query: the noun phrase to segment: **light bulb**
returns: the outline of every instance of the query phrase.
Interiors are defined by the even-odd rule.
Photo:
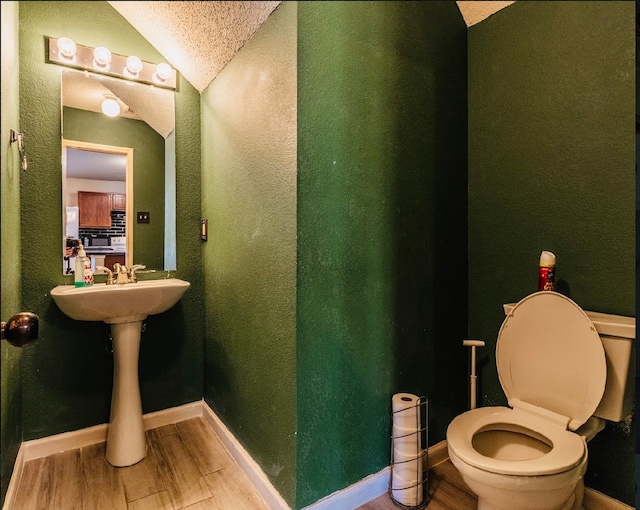
[[[57,46],[59,55],[63,60],[70,61],[74,60],[76,55],[76,46],[75,42],[71,39],[67,37],[62,37],[57,40]]]
[[[109,49],[103,46],[94,48],[94,59],[93,64],[96,69],[105,71],[109,69],[112,57],[111,53]]]
[[[106,115],[112,117],[117,117],[120,113],[120,106],[118,102],[112,97],[108,97],[103,100],[102,105],[102,112]]]
[[[137,78],[140,72],[143,68],[143,64],[139,57],[131,55],[127,58],[126,62],[126,66],[124,71],[125,75],[130,77]]]
[[[152,78],[154,82],[159,83],[165,83],[167,79],[171,76],[172,69],[170,65],[166,63],[161,63],[156,65],[156,70]]]

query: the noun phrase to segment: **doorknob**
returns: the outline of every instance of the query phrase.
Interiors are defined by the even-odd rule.
[[[35,341],[38,337],[39,319],[36,314],[29,312],[21,312],[12,316],[7,323],[1,322],[0,338],[5,339],[12,345],[18,347],[23,347],[28,345]]]

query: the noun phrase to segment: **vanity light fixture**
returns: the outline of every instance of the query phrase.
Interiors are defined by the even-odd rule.
[[[76,59],[77,47],[75,43],[72,39],[65,37],[57,39],[56,49],[57,48],[60,59],[66,63],[75,63]]]
[[[172,69],[170,65],[166,63],[160,63],[156,65],[156,70],[152,78],[154,83],[163,84],[171,77]]]
[[[103,101],[101,105],[102,112],[106,115],[110,117],[115,117],[119,115],[121,110],[120,105],[114,96],[107,95]]]
[[[96,70],[101,71],[107,72],[110,70],[110,66],[112,58],[111,51],[107,48],[102,46],[100,47],[96,47],[93,52],[94,59],[93,60],[93,66]]]
[[[157,64],[146,62],[134,55],[126,56],[112,53],[108,48],[101,46],[94,48],[78,44],[68,37],[55,38],[51,37],[44,37],[47,41],[47,49],[46,62],[104,75],[142,83],[176,91],[177,73],[169,64],[163,63]]]
[[[123,73],[127,76],[131,78],[139,78],[140,73],[143,69],[143,64],[140,58],[134,55],[132,55],[127,58],[125,67]]]

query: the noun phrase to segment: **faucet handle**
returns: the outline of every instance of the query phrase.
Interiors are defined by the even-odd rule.
[[[110,285],[114,283],[114,281],[113,272],[108,268],[104,266],[96,266],[96,271],[106,272],[107,276],[106,285]]]
[[[130,269],[130,282],[134,283],[137,282],[137,276],[134,272],[138,269],[144,269],[147,267],[144,265],[138,264],[134,264]]]
[[[129,283],[128,275],[126,266],[119,263],[114,263],[114,273],[118,276],[114,279],[116,284],[124,284]]]

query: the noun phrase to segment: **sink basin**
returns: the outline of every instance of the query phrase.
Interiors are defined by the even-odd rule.
[[[88,287],[75,287],[71,285],[60,285],[51,290],[51,295],[58,307],[70,318],[83,321],[101,321],[112,324],[139,321],[144,320],[147,316],[164,312],[176,304],[191,284],[181,279],[172,279],[150,280],[127,284],[98,284]]]
[[[142,323],[147,316],[164,312],[176,304],[191,284],[181,279],[162,279],[123,284],[95,284],[90,287],[77,287],[70,285],[58,286],[51,290],[51,295],[59,308],[72,319],[83,321],[102,321],[109,324],[113,342],[114,372],[110,418],[107,435],[106,458],[111,465],[121,467],[133,465],[144,458],[147,450],[138,375],[138,363]]]

